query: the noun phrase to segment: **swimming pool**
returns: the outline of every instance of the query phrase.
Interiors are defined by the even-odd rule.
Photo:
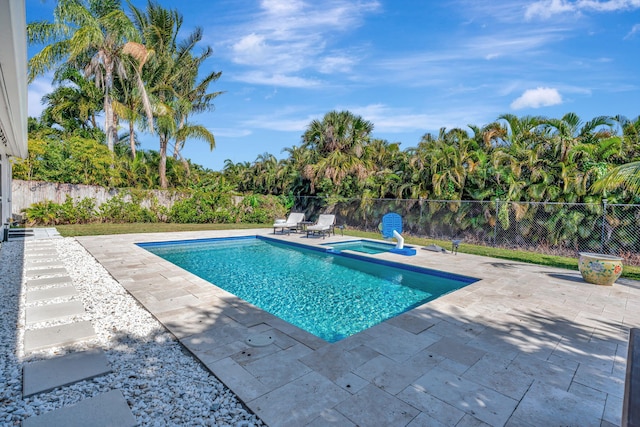
[[[322,244],[330,247],[334,250],[342,251],[343,250],[350,250],[370,254],[376,254],[388,252],[395,247],[395,244],[389,243],[372,241],[361,239],[359,240]],[[411,248],[411,246],[404,245],[408,248]]]
[[[371,261],[364,257],[346,253],[330,254],[323,248],[314,248],[292,243],[287,243],[263,237],[250,236],[246,237],[151,243],[138,243],[141,247],[280,318],[329,342],[336,342],[445,294],[474,282],[478,279],[379,260]]]

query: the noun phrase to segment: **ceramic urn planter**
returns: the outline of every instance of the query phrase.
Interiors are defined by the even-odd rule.
[[[580,252],[579,265],[579,270],[582,276],[585,281],[599,285],[610,286],[618,279],[622,272],[623,266],[621,257],[602,254],[584,252]]]

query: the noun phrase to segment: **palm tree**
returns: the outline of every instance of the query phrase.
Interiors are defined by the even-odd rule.
[[[129,151],[132,159],[136,160],[136,137],[135,126],[137,122],[144,126],[143,117],[144,111],[144,97],[140,92],[137,85],[129,80],[119,78],[115,80],[114,89],[116,96],[113,102],[113,109],[117,117],[121,118],[129,123],[129,130],[127,135],[128,139]]]
[[[178,129],[182,129],[188,124],[188,118],[191,114],[195,114],[213,109],[214,107],[212,103],[214,99],[224,92],[207,92],[209,85],[221,76],[221,72],[212,72],[207,75],[199,82],[197,82],[197,76],[201,63],[212,54],[212,50],[208,47],[199,57],[186,56],[184,62],[188,63],[191,62],[188,66],[181,65],[191,76],[185,76],[180,85],[176,87],[178,102],[177,113],[180,115]],[[185,139],[176,139],[174,149],[174,159],[181,158],[180,152],[184,146]],[[193,47],[202,37],[202,31],[198,28],[191,36],[189,43]],[[215,148],[215,139],[210,146],[211,149]],[[187,162],[183,161],[188,173],[189,171]]]
[[[582,142],[593,142],[601,135],[595,131],[604,126],[611,126],[611,119],[605,116],[600,116],[596,117],[590,121],[583,123],[575,113],[567,113],[560,119],[547,119],[543,121],[543,127],[550,129],[555,140],[556,150],[558,161],[565,162],[572,147]]]
[[[594,191],[601,191],[610,190],[622,187],[634,194],[640,193],[640,161],[636,161],[616,167],[611,170],[602,178],[595,183],[593,187]]]
[[[80,129],[87,131],[99,130],[96,121],[96,115],[101,109],[101,95],[93,83],[87,79],[76,69],[67,65],[60,68],[55,72],[54,83],[60,84],[53,91],[43,97],[43,101],[47,106],[43,113],[43,121],[50,125],[55,123],[61,126],[65,131],[70,132]]]
[[[370,164],[364,156],[365,148],[369,141],[373,127],[372,123],[347,111],[331,111],[325,115],[322,121],[316,120],[312,121],[303,135],[303,148],[315,151],[315,156],[312,163],[306,165],[302,171],[302,175],[311,181],[311,193],[315,192],[315,188],[324,180],[328,180],[334,192],[338,193],[343,180],[349,175],[361,181],[367,177],[371,169]]]
[[[210,55],[210,49],[206,49],[202,56],[196,57],[191,53],[202,37],[202,31],[198,29],[191,33],[184,42],[178,43],[177,37],[183,22],[182,16],[175,10],[167,10],[154,3],[149,2],[145,13],[131,5],[134,22],[145,44],[153,53],[145,73],[145,80],[148,84],[148,89],[156,101],[154,126],[159,137],[160,153],[159,170],[161,188],[168,188],[167,171],[167,150],[172,139],[178,145],[177,154],[187,138],[197,138],[208,142],[211,149],[215,148],[215,137],[206,127],[188,122],[187,117],[191,112],[204,110],[210,106],[210,101],[218,94],[205,94],[208,83],[218,78],[219,73],[212,73],[196,86],[195,81],[200,63]],[[189,96],[192,96],[193,103],[189,104]]]
[[[139,69],[144,63],[148,54],[142,45],[135,43],[137,34],[133,25],[122,9],[119,0],[92,1],[88,0],[59,0],[54,12],[54,22],[41,21],[30,23],[26,29],[29,43],[49,44],[29,60],[29,82],[64,60],[83,71],[87,77],[91,76],[96,86],[103,91],[106,142],[109,150],[113,151],[117,131],[114,118],[112,95],[113,84],[115,74],[127,79],[125,65],[126,61],[136,61]],[[152,117],[151,110],[142,81],[138,72],[136,78],[141,93],[145,94],[145,108],[149,122]]]

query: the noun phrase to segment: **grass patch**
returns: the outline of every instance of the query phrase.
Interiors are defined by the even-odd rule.
[[[223,230],[241,229],[268,228],[272,225],[270,224],[188,224],[166,223],[97,223],[93,224],[85,224],[57,225],[56,228],[61,235],[65,237],[123,234],[148,233],[177,232],[188,231]]]
[[[459,245],[459,252],[515,261],[547,266],[563,268],[576,271],[578,270],[578,259],[576,258],[557,256],[527,251],[521,251],[477,245],[466,244],[464,242]],[[420,246],[426,246],[432,244],[438,245],[448,250],[451,250],[451,241],[447,240],[440,240],[405,236],[405,243]],[[622,277],[635,280],[640,280],[640,267],[624,265]],[[378,233],[353,230],[345,230],[345,234],[356,237],[374,239],[380,239],[380,234]]]

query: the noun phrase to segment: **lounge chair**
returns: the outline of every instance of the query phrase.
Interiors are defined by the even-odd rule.
[[[318,219],[317,223],[307,227],[307,236],[308,238],[310,235],[321,234],[325,239],[326,235],[329,235],[333,232],[335,236],[335,215],[331,214],[321,214]]]
[[[293,230],[297,232],[298,228],[300,222],[304,221],[305,215],[304,213],[295,213],[291,212],[285,221],[277,220],[273,225],[274,230],[274,234],[276,234],[277,229],[280,229],[281,233],[284,234],[285,230],[290,234],[291,230]]]

